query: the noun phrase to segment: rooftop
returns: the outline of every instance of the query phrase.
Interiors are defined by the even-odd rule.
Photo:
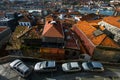
[[[119,23],[120,19],[120,16],[116,17],[111,16],[107,17],[106,17],[102,20],[110,24],[119,28],[120,28],[120,21]]]
[[[55,37],[64,38],[62,27],[59,21],[53,21],[55,22],[51,21],[50,21],[46,22],[46,23],[43,30],[42,36],[51,37]]]
[[[82,22],[78,22],[76,25],[78,29],[79,29],[87,36],[89,40],[91,40],[92,43],[97,46],[106,46],[109,47],[107,46],[112,47],[119,47],[119,45],[117,44],[105,34],[101,31],[98,29],[97,29],[89,24],[89,23],[85,21],[80,21]]]
[[[20,22],[30,22],[30,19],[26,16],[23,17],[23,18],[18,21]]]

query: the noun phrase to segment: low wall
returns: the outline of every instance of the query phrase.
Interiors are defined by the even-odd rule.
[[[10,55],[0,58],[0,64],[1,64],[5,63],[10,62],[16,59],[21,59],[22,61],[35,62],[46,60],[48,59],[36,58],[31,57],[27,57],[15,56]],[[111,67],[109,66],[114,67],[112,66],[116,67],[119,67],[120,65],[120,63],[116,63],[106,62],[101,61],[102,64],[106,66],[107,66]],[[60,60],[55,62],[60,63],[71,62],[76,61],[81,63],[85,61],[82,59],[77,59],[75,60]]]

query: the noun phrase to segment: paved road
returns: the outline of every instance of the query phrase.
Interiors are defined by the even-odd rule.
[[[50,78],[54,80],[89,80],[87,79],[92,80],[113,80],[110,78],[114,77],[114,80],[120,80],[120,78],[117,77],[120,77],[120,70],[119,68],[111,67],[105,67],[105,71],[103,72],[97,73],[99,72],[84,72],[84,71],[72,73],[65,73],[61,70],[61,66],[60,66],[61,64],[58,65],[58,71],[54,72],[42,73],[35,72],[33,71],[29,77],[25,79],[26,78],[21,78],[16,72],[11,69],[10,70],[9,63],[10,62],[2,64],[0,66],[0,80],[50,80]],[[32,64],[28,62],[27,61],[27,65],[32,66],[34,66],[35,63],[32,63]]]

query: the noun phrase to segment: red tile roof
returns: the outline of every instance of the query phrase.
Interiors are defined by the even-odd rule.
[[[53,24],[52,23],[46,22],[45,27],[44,25],[44,29],[42,35],[42,36],[49,37],[55,37],[64,38],[62,27],[59,21],[55,21],[57,22]]]
[[[115,48],[120,46],[116,44],[113,40],[108,37],[106,37],[102,42],[100,45],[103,46],[114,47]]]
[[[76,27],[82,31],[94,45],[98,46],[102,45],[103,46],[118,47],[119,47],[113,40],[108,37],[107,36],[106,34],[102,34],[98,36],[96,36],[92,33],[95,33],[93,32],[97,30],[95,27],[91,26],[88,22],[84,21],[80,21],[82,22],[78,22],[76,25]],[[74,28],[73,29],[74,31]]]
[[[111,16],[110,17],[106,17],[102,20],[110,24],[119,28],[120,28],[120,15],[119,17],[115,17]]]

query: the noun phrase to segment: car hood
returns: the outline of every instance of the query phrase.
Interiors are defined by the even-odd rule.
[[[40,70],[40,66],[41,62],[40,62],[35,65],[34,70]]]
[[[69,70],[66,63],[65,63],[61,65],[63,66],[62,67],[63,71],[65,71]]]

